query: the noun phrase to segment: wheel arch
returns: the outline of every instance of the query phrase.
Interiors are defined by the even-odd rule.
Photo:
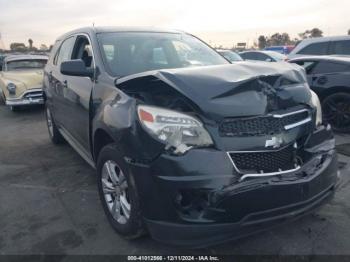
[[[115,141],[111,135],[108,132],[101,128],[99,128],[94,132],[93,141],[93,157],[96,163],[98,158],[98,157],[103,147],[109,144],[115,143]]]

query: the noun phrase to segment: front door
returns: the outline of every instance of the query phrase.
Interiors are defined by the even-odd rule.
[[[89,115],[91,93],[95,82],[89,77],[68,76],[62,75],[65,84],[64,95],[65,104],[64,111],[65,116],[64,119],[64,126],[73,138],[82,146],[85,151],[90,152],[89,133],[90,113]],[[77,35],[72,53],[71,59],[82,59],[87,68],[94,68],[93,53],[89,38],[84,35]]]

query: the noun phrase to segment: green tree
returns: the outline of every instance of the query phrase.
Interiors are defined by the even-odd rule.
[[[312,38],[319,37],[323,37],[323,31],[318,28],[314,28],[310,30],[306,30],[305,32],[299,34],[299,35],[301,39]]]
[[[268,38],[267,42],[269,46],[282,45],[288,45],[292,43],[292,42],[288,33],[275,33],[269,38]]]
[[[11,43],[10,46],[11,51],[20,52],[26,51],[27,49],[27,48],[24,43]]]

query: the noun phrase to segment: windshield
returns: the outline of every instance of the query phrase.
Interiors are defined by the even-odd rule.
[[[201,41],[194,37],[186,34],[137,32],[120,32],[116,33],[105,33],[97,34],[104,59],[110,72],[114,76],[123,76],[152,70],[202,66],[229,64],[226,60]]]
[[[219,53],[225,57],[227,59],[232,62],[237,61],[243,61],[243,60],[240,55],[234,52],[230,51],[219,51]]]
[[[26,69],[43,69],[45,66],[47,62],[47,60],[41,59],[32,59],[28,60],[22,60],[8,61],[6,64],[7,71],[21,70]]]

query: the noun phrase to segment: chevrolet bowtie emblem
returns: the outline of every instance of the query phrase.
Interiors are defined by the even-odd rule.
[[[265,147],[269,147],[278,148],[282,145],[280,144],[283,144],[283,139],[279,137],[272,137],[271,140],[266,140],[265,145]]]

